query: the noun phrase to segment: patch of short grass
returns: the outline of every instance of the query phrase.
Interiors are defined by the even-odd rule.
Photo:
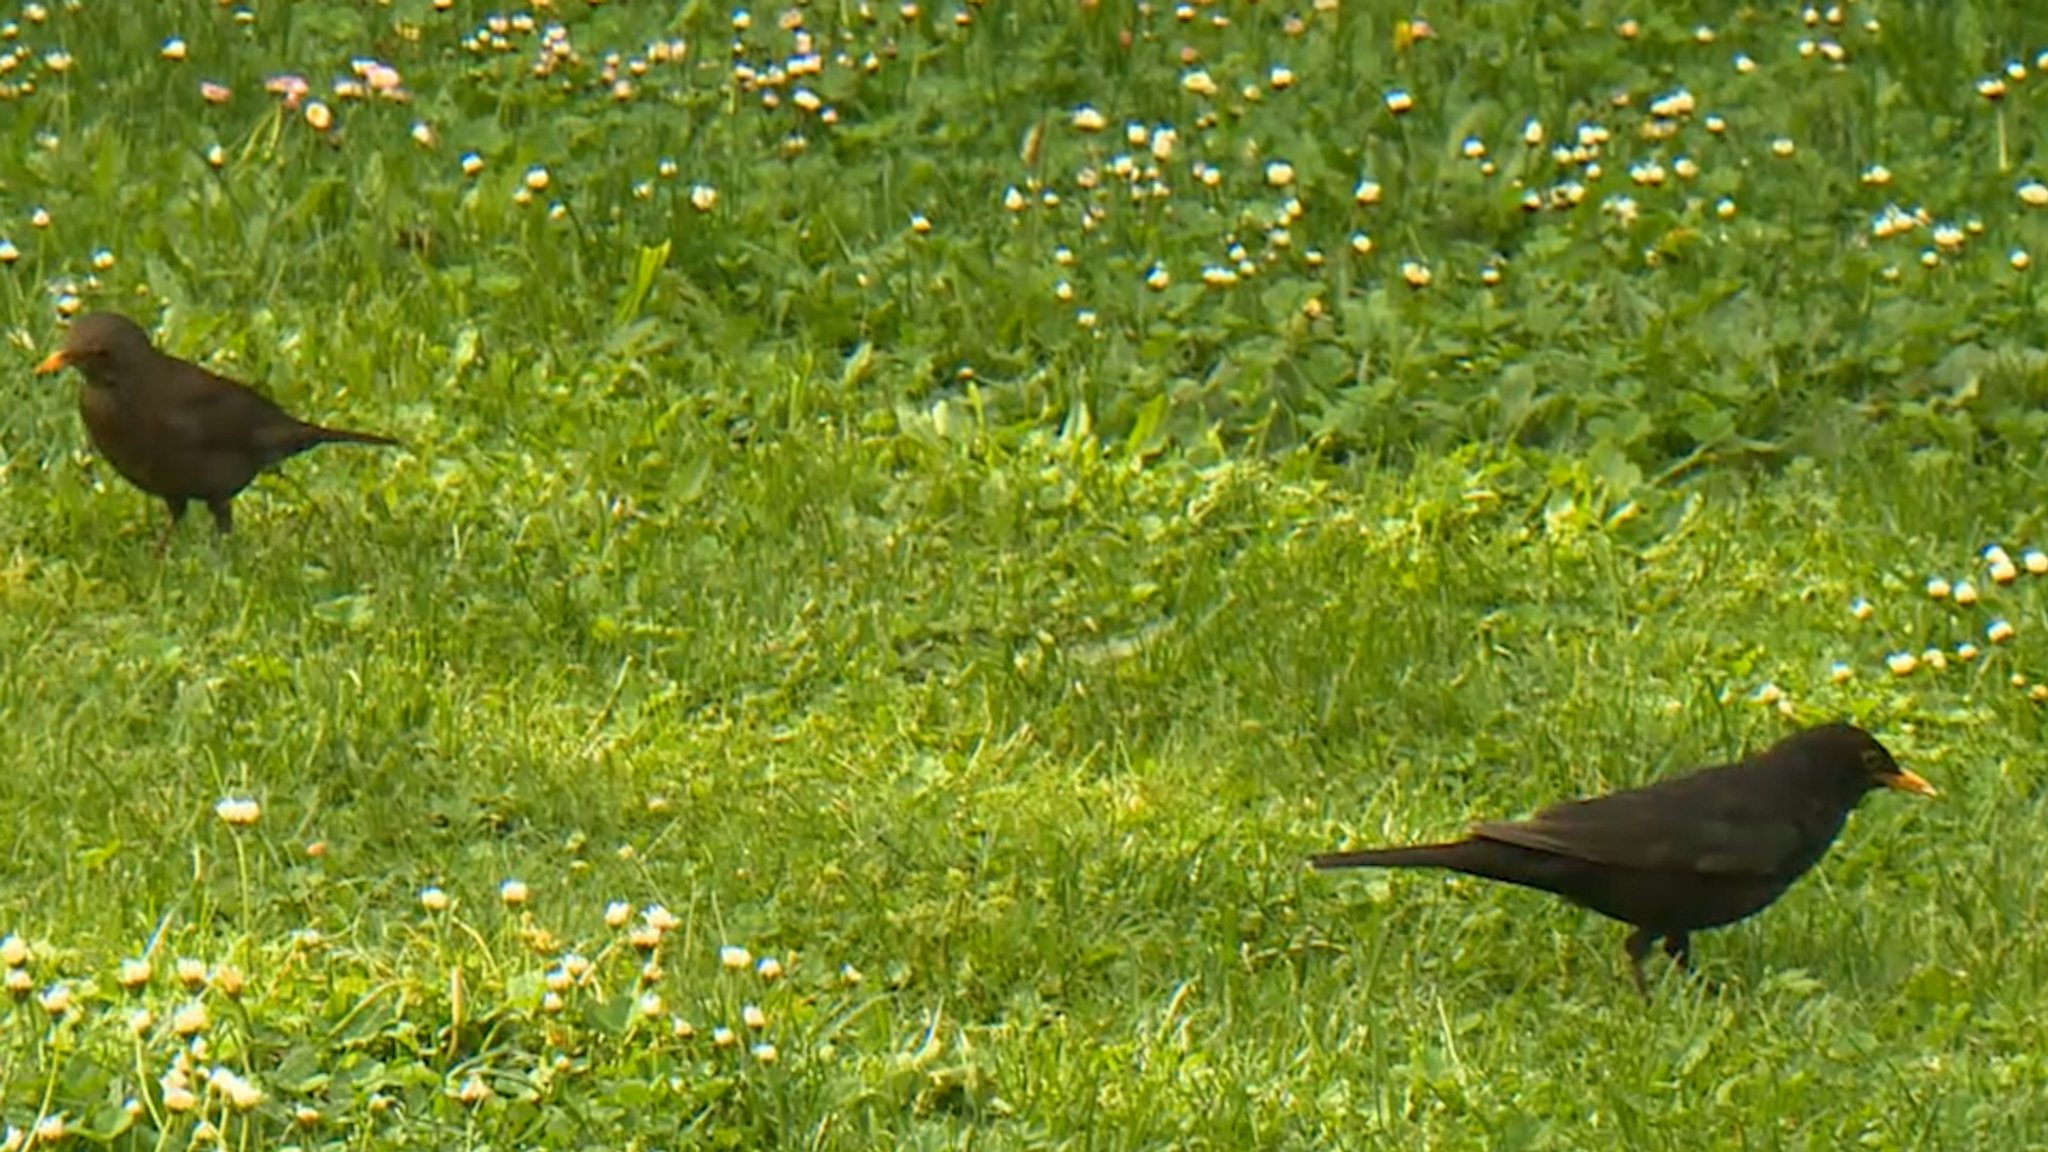
[[[1643,1147],[2023,1146],[2042,1125],[2034,1037],[2041,996],[2040,578],[1995,583],[1978,549],[2039,543],[2042,459],[2033,272],[2031,10],[1744,12],[1705,36],[1680,18],[1501,4],[1436,15],[1431,37],[1386,5],[794,9],[818,72],[779,13],[601,6],[484,16],[415,2],[368,9],[48,6],[14,20],[1,298],[24,370],[73,301],[157,320],[168,348],[262,383],[297,412],[401,436],[395,455],[323,449],[253,488],[234,539],[191,524],[154,560],[155,509],[88,454],[64,385],[30,381],[0,418],[0,802],[10,814],[0,895],[0,1134],[13,1143],[578,1146]],[[1313,876],[1304,857],[1336,843],[1418,838],[1734,755],[1797,724],[1846,716],[1872,728],[1944,798],[1873,797],[1823,866],[1764,916],[1697,941],[1702,976],[1634,997],[1614,926],[1540,895],[1427,875]],[[336,94],[359,56],[398,70],[409,102]],[[1927,207],[1928,223],[1877,236],[1885,204]],[[262,90],[281,72],[310,78],[296,108]],[[1977,604],[1928,596],[1933,577],[1978,584]],[[1976,87],[2011,60],[2025,67],[1997,102]]]

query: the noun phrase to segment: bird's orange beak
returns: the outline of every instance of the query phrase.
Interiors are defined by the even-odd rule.
[[[1896,775],[1887,776],[1884,781],[1887,787],[1928,797],[1939,796],[1938,790],[1921,776],[1907,769],[1899,769]]]
[[[33,371],[38,375],[44,375],[56,372],[66,367],[69,363],[64,352],[60,350],[51,354],[39,363]]]

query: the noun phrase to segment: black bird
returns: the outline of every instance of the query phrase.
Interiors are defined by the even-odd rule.
[[[1436,867],[1552,892],[1634,928],[1624,944],[1639,988],[1645,988],[1642,962],[1658,939],[1681,966],[1690,967],[1690,932],[1739,921],[1767,907],[1823,856],[1864,794],[1880,786],[1934,797],[1936,790],[1919,775],[1901,768],[1873,735],[1848,724],[1830,724],[1797,733],[1746,759],[1614,794],[1555,805],[1526,820],[1482,822],[1463,841],[1335,853],[1313,857],[1314,867]]]
[[[74,320],[60,349],[36,366],[39,375],[74,366],[86,378],[78,402],[91,442],[117,472],[141,490],[164,500],[171,518],[157,544],[160,553],[192,499],[206,503],[221,534],[232,530],[231,500],[263,470],[319,444],[335,442],[395,445],[389,437],[320,426],[299,420],[250,387],[159,351],[135,322],[114,313],[92,313]]]

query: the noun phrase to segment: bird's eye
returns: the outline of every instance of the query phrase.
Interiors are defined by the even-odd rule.
[[[1888,757],[1881,749],[1865,749],[1862,754],[1862,761],[1866,771],[1872,775],[1886,775],[1896,770]]]

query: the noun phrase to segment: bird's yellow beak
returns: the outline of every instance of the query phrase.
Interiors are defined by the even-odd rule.
[[[1899,769],[1896,775],[1887,776],[1884,781],[1887,787],[1928,797],[1939,796],[1938,790],[1921,776],[1907,769]]]
[[[40,362],[33,371],[38,375],[44,375],[56,372],[67,366],[69,362],[64,352],[60,350],[53,353]]]

